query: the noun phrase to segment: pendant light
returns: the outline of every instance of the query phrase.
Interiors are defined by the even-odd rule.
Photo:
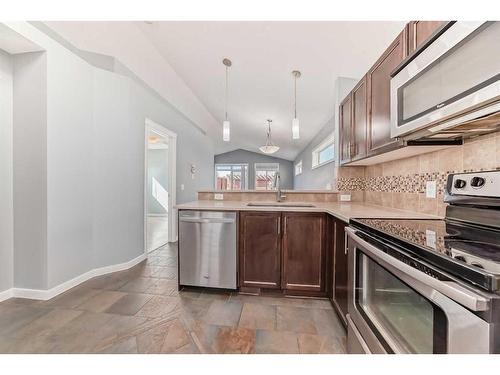
[[[300,137],[299,119],[297,117],[297,79],[301,77],[301,72],[296,70],[295,69],[292,73],[292,74],[294,78],[294,117],[292,121],[292,139],[299,139]]]
[[[276,152],[281,148],[272,142],[271,135],[271,124],[272,120],[268,119],[267,121],[268,125],[267,136],[265,145],[260,147],[260,151],[266,154],[272,154]]]
[[[225,66],[225,71],[226,69],[225,76],[225,115],[223,123],[223,141],[225,142],[229,142],[230,140],[230,123],[228,119],[228,76],[229,68],[232,64],[231,60],[224,58],[222,62]]]

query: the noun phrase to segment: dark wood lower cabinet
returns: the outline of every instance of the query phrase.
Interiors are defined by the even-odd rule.
[[[281,285],[281,212],[240,212],[240,225],[239,238],[240,276],[239,274],[240,287],[257,288],[267,288],[280,289]]]
[[[325,214],[309,213],[283,213],[283,251],[282,274],[282,289],[291,290],[321,292],[325,292],[325,261],[326,257],[325,236],[325,231],[326,219]]]
[[[348,264],[347,255],[345,252],[345,229],[349,224],[337,219],[333,219],[333,230],[334,234],[333,239],[333,267],[332,271],[333,275],[332,280],[333,281],[331,299],[337,311],[342,318],[344,325],[346,325],[346,315],[348,311]]]
[[[322,213],[276,212],[240,212],[239,228],[239,284],[240,290],[255,292],[267,289],[277,289],[288,295],[327,296],[327,278],[331,277],[327,272],[327,262],[331,262],[331,255],[327,254],[326,237],[326,229],[327,215]]]

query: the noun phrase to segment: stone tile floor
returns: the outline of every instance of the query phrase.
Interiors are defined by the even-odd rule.
[[[0,303],[0,353],[345,353],[346,347],[345,331],[328,300],[240,295],[236,293],[219,293],[195,290],[177,292],[177,246],[167,245],[149,254],[147,260],[129,270],[94,278],[48,301],[37,301],[14,298]]]

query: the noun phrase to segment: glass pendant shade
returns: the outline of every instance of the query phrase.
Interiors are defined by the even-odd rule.
[[[268,126],[267,134],[266,139],[266,144],[263,146],[259,147],[260,151],[266,154],[272,154],[276,152],[281,148],[272,142],[271,135],[271,124],[272,120],[267,120]]]
[[[224,120],[226,121],[223,121],[223,141],[228,142],[230,141],[230,123],[228,120]]]
[[[259,148],[261,152],[265,153],[266,154],[272,154],[276,152],[280,149],[280,147],[275,145],[264,145],[266,146],[262,146]]]
[[[292,138],[295,139],[299,139],[300,137],[300,133],[299,120],[298,118],[294,118],[292,121]]]

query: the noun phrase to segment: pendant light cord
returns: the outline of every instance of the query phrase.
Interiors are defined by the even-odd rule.
[[[226,68],[226,74],[225,91],[225,119],[227,122],[228,116],[228,71],[229,67],[227,65]]]
[[[297,77],[295,74],[294,79],[294,118],[297,118],[297,107],[296,103],[297,95]]]

